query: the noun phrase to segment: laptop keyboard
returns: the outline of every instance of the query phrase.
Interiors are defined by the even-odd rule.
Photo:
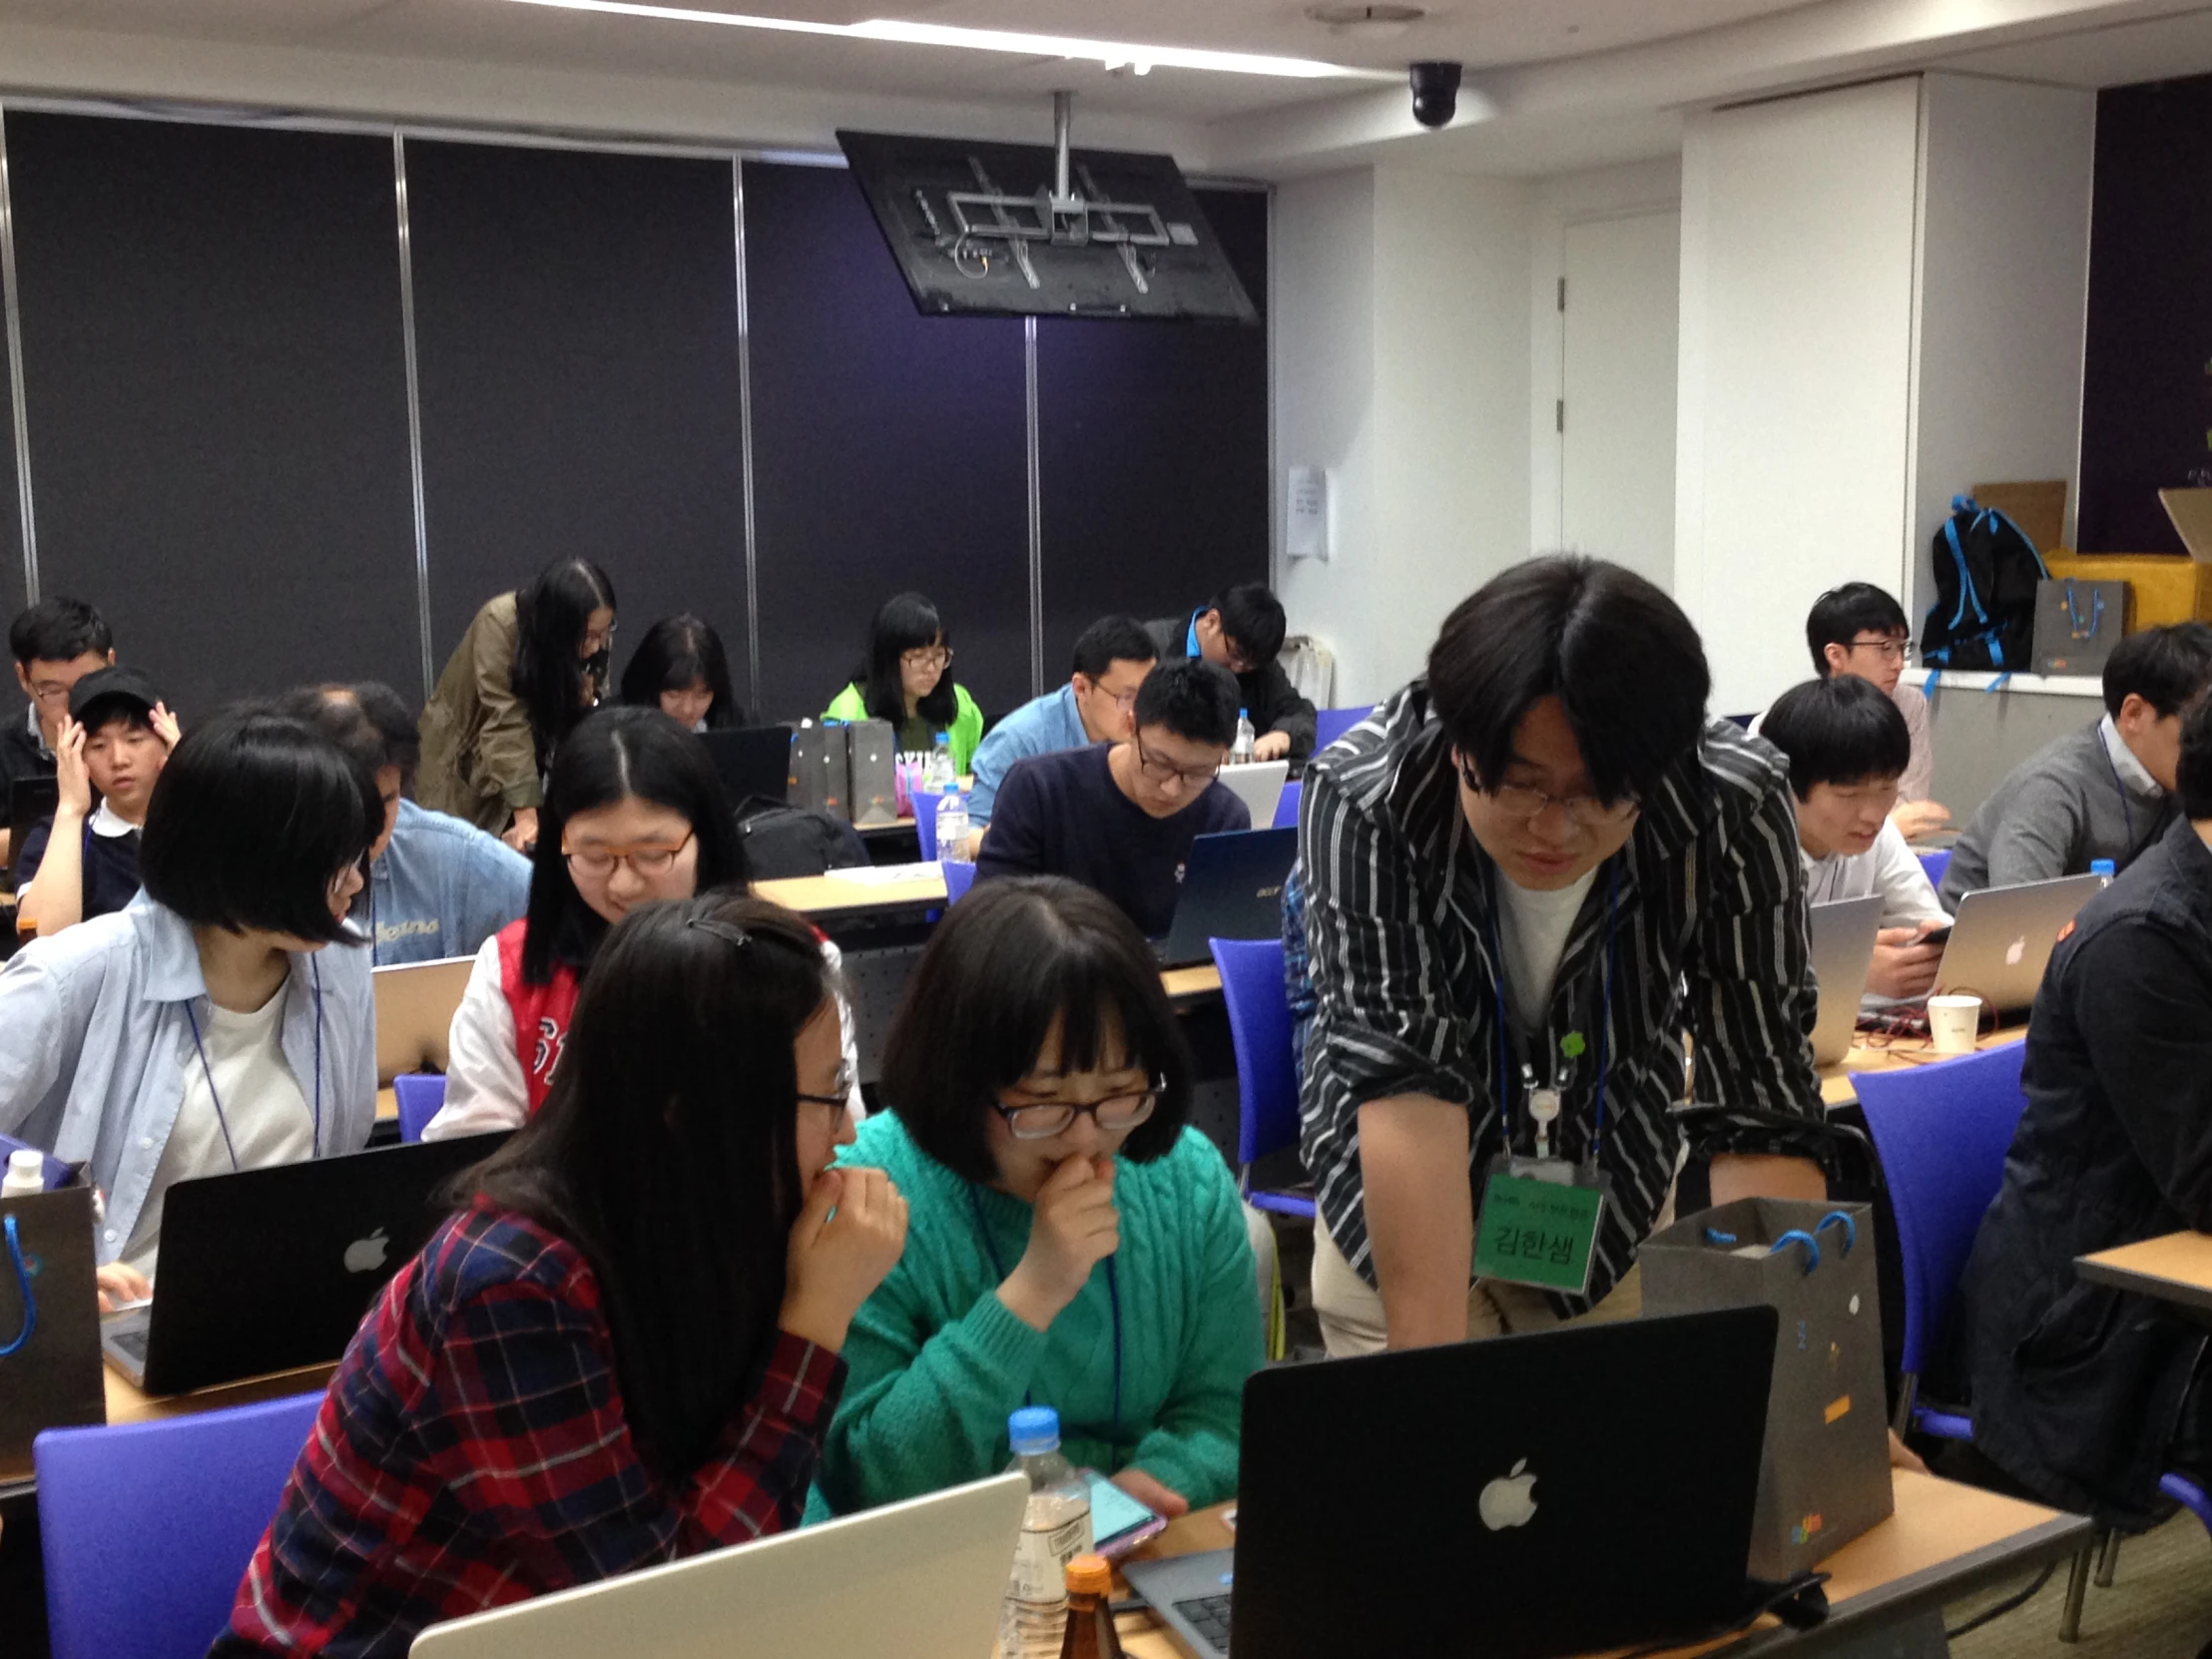
[[[1230,1594],[1220,1594],[1175,1602],[1174,1609],[1217,1651],[1226,1655],[1230,1650]]]
[[[141,1329],[126,1329],[110,1333],[106,1339],[108,1344],[142,1366],[146,1359],[148,1342],[146,1330]]]

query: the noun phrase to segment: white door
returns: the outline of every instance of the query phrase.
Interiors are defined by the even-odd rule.
[[[1670,210],[1565,225],[1560,483],[1561,546],[1618,561],[1671,591],[1674,565],[1678,301],[1680,214]]]

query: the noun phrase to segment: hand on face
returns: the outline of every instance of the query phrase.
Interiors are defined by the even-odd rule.
[[[1119,1249],[1119,1216],[1112,1198],[1116,1167],[1111,1157],[1071,1156],[1054,1169],[1034,1199],[1030,1235],[1023,1257],[1000,1290],[1001,1299],[1016,1316],[1041,1331],[1080,1294],[1096,1264]]]
[[[65,715],[54,747],[58,793],[58,817],[72,817],[80,822],[92,812],[92,788],[85,758],[87,735],[84,726]]]
[[[826,1349],[841,1351],[852,1316],[899,1260],[907,1232],[908,1206],[889,1176],[879,1169],[852,1166],[826,1171],[817,1179],[790,1237],[787,1264],[787,1288],[779,1322],[782,1329]]]

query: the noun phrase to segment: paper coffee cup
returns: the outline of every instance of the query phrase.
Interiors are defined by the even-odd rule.
[[[1927,1001],[1933,1048],[1938,1053],[1951,1054],[1971,1053],[1975,1050],[1982,1003],[1977,995],[1934,995]]]

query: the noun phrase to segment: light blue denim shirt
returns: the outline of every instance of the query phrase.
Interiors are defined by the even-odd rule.
[[[187,1005],[205,1022],[210,1007],[192,927],[182,917],[142,893],[127,909],[31,942],[0,969],[0,1132],[15,1135],[69,1163],[88,1163],[92,1181],[106,1194],[106,1216],[95,1247],[100,1263],[115,1261],[133,1235],[182,1103],[185,1061],[193,1050]],[[354,1152],[365,1146],[377,1107],[369,955],[364,947],[337,946],[291,956],[280,1033],[281,1050],[317,1118],[317,1156]]]
[[[1009,770],[1022,759],[1090,746],[1091,740],[1083,727],[1071,684],[1028,703],[1006,716],[984,739],[971,761],[973,787],[968,806],[971,827],[980,828],[989,821],[997,792]]]
[[[531,863],[496,837],[463,821],[401,799],[391,841],[372,865],[367,889],[356,899],[349,920],[373,937],[372,966],[387,966],[474,955],[486,940],[527,910]]]

